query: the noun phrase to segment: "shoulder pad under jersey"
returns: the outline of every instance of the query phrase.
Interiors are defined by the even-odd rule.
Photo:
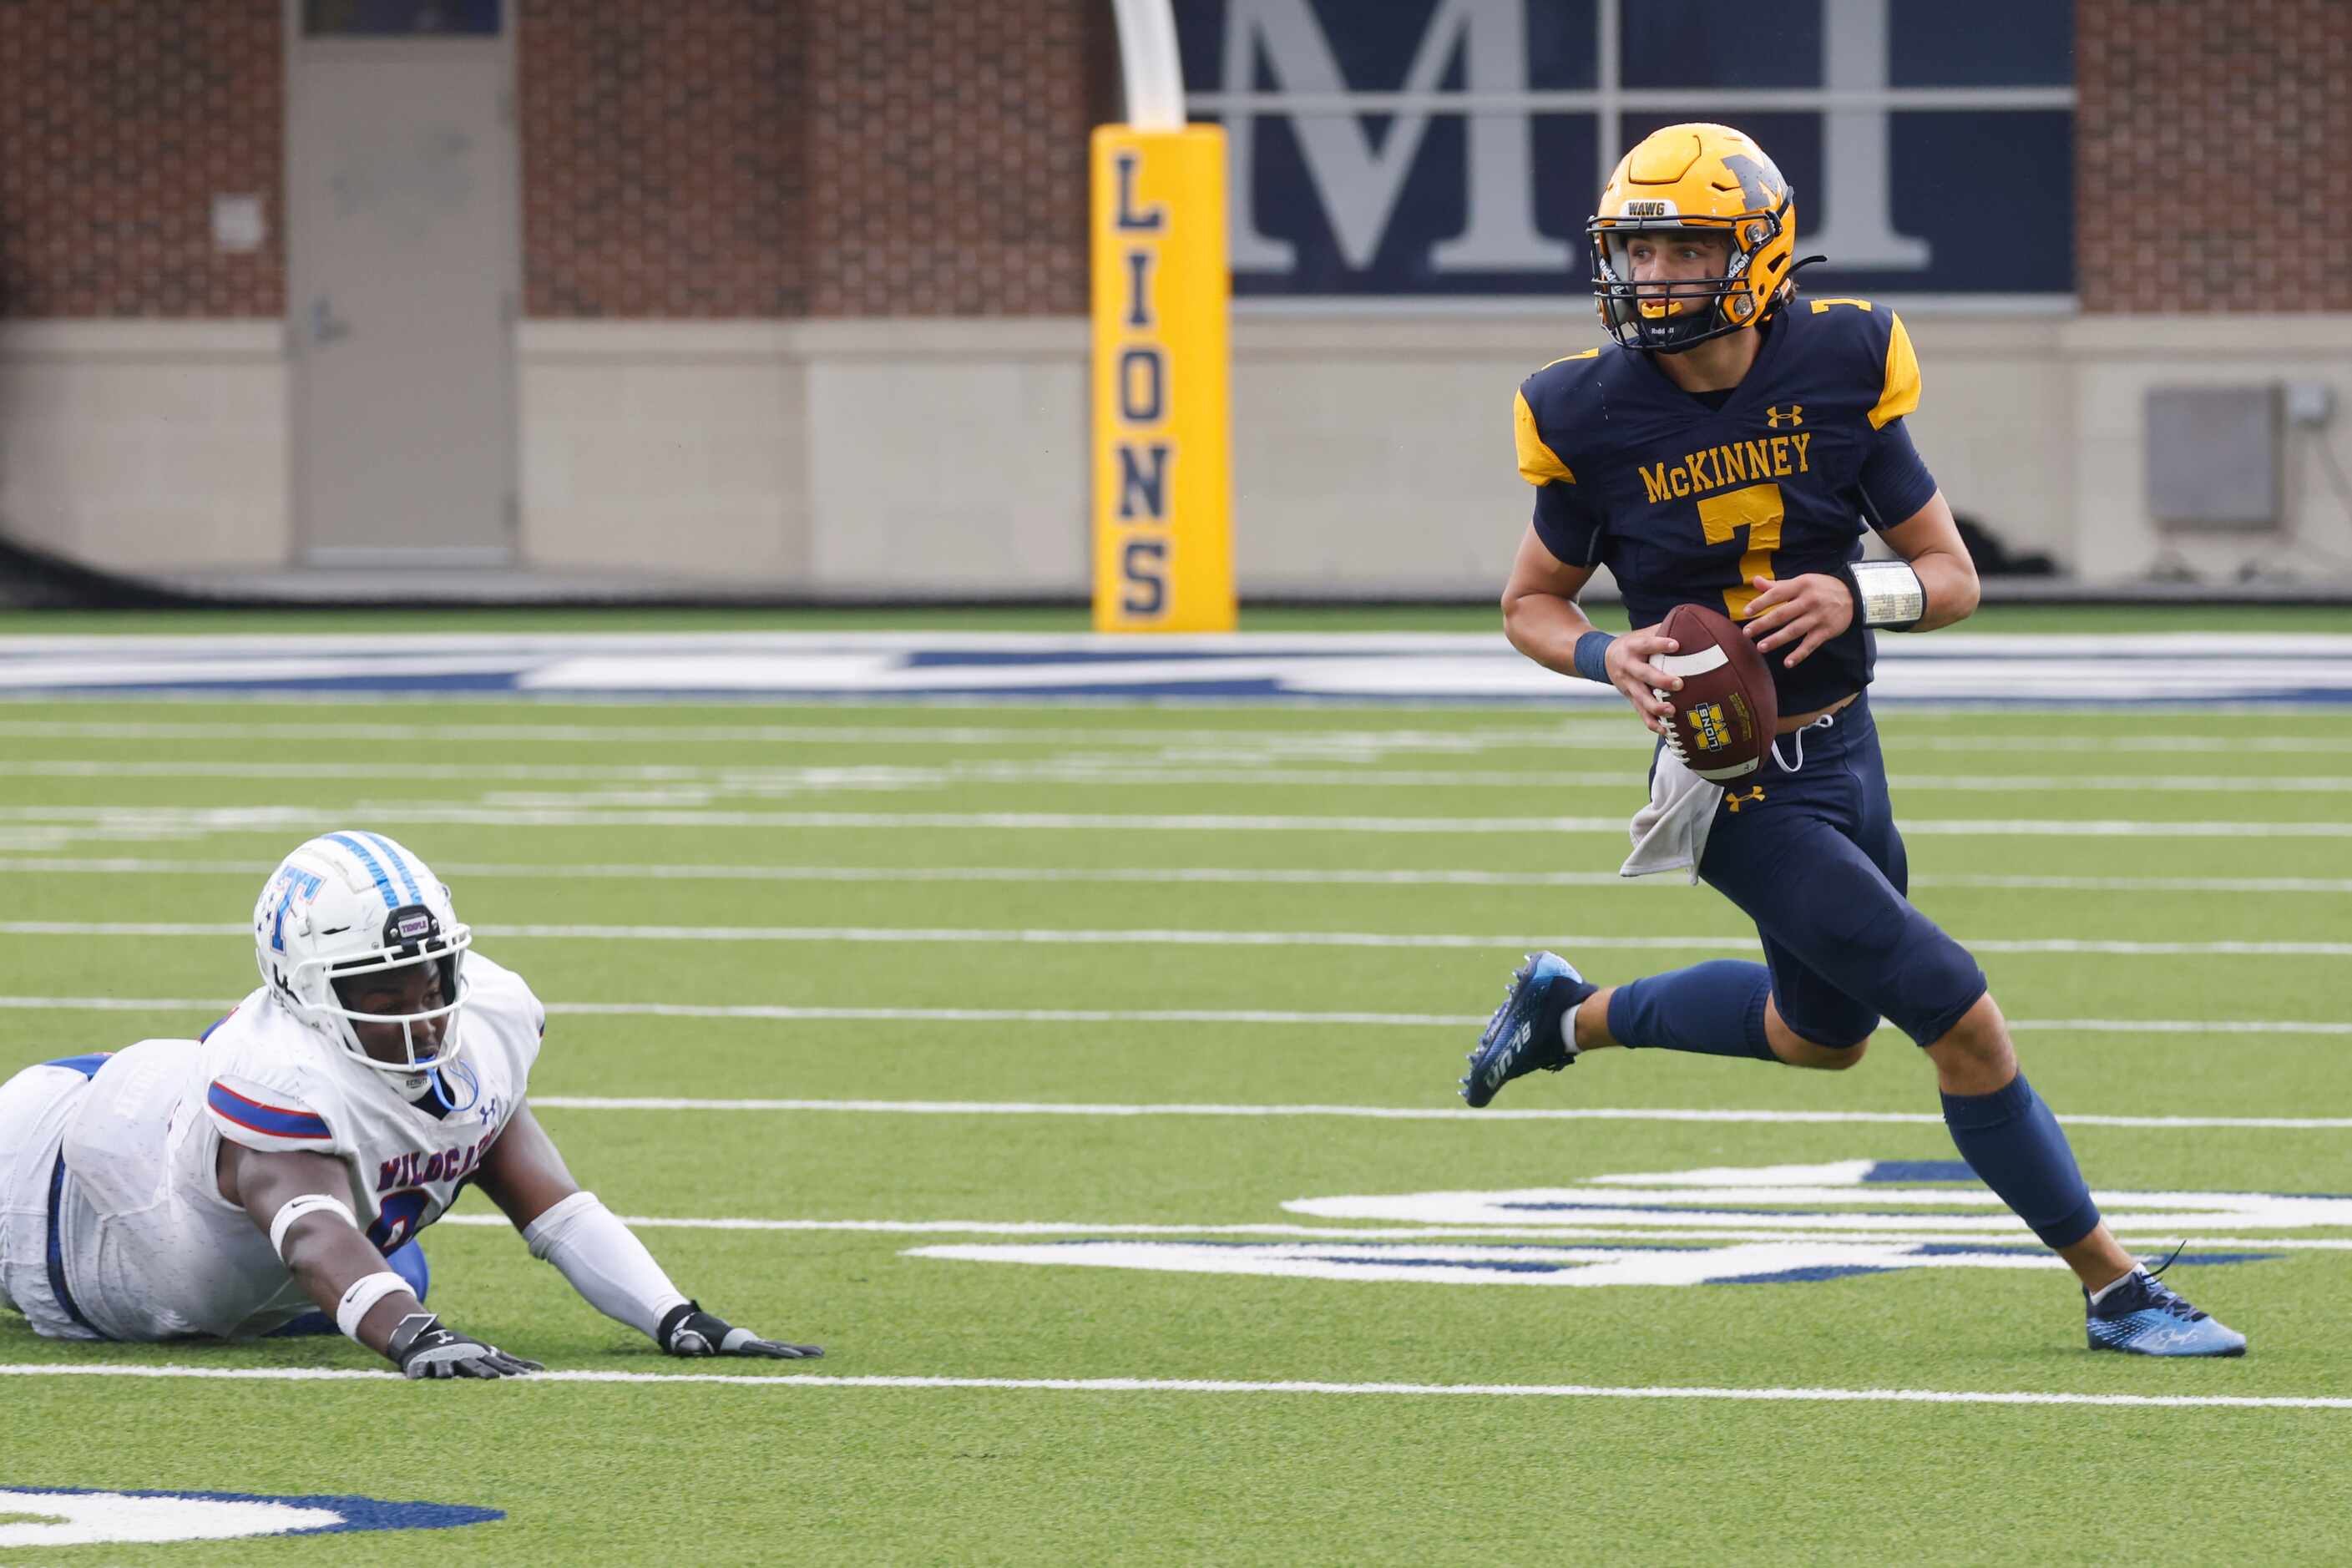
[[[1891,308],[1870,300],[1847,297],[1810,298],[1801,295],[1781,312],[1797,319],[1811,342],[1808,353],[1846,361],[1864,395],[1871,397],[1867,416],[1874,430],[1911,413],[1918,406],[1921,372],[1905,324]]]
[[[547,1024],[545,1006],[520,975],[474,951],[467,953],[464,970],[470,991],[461,1026],[478,1037],[467,1040],[468,1051],[493,1043],[510,1056],[519,1075],[526,1072],[535,1061]]]
[[[1552,362],[1523,380],[1514,401],[1515,440],[1519,475],[1529,483],[1539,487],[1553,482],[1575,483],[1570,437],[1579,423],[1578,412],[1588,401],[1603,351],[1591,349]]]

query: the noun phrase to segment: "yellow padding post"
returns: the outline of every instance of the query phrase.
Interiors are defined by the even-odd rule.
[[[1197,125],[1169,132],[1100,126],[1092,138],[1094,626],[1100,631],[1218,632],[1237,625],[1231,539],[1229,310],[1224,137],[1219,127]]]

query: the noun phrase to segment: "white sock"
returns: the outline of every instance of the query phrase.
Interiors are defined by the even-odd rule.
[[[2133,1268],[2116,1280],[2089,1295],[2090,1303],[2094,1308],[2122,1284],[2145,1272],[2143,1266],[2135,1264]]]
[[[1572,1006],[1562,1013],[1559,1026],[1562,1040],[1570,1059],[1580,1054],[1576,1038],[1576,1017],[1580,1007]]]

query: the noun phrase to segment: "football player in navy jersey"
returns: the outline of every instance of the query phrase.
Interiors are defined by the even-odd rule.
[[[1747,135],[1717,124],[1681,124],[1652,133],[1620,163],[1588,227],[1600,312],[1617,345],[1558,360],[1525,380],[1514,406],[1518,462],[1537,501],[1501,603],[1511,643],[1549,669],[1614,685],[1654,731],[1669,735],[1675,677],[1653,661],[1678,651],[1657,626],[1675,605],[1699,604],[1727,614],[1762,650],[1777,688],[1780,739],[1748,780],[1685,805],[1685,864],[1756,921],[1766,962],[1716,961],[1616,985],[1594,985],[1556,954],[1534,954],[1482,1037],[1462,1093],[1482,1107],[1510,1079],[1612,1046],[1689,1051],[1840,1070],[1856,1063],[1883,1016],[1924,1048],[1937,1071],[1948,1128],[1967,1163],[2080,1277],[2092,1347],[2157,1355],[2242,1355],[2247,1342],[2143,1270],[2104,1224],[2057,1121],[2026,1079],[1984,974],[1965,949],[1906,900],[1907,868],[1865,690],[1872,678],[1873,628],[1925,632],[1965,618],[1978,605],[1979,583],[1947,503],[1904,426],[1919,401],[1919,370],[1902,321],[1872,301],[1798,295],[1793,196],[1770,158]],[[1616,637],[1594,629],[1576,597],[1601,564],[1612,571],[1636,630]],[[1862,561],[1864,528],[1874,530],[1896,560]],[[1660,774],[1698,784],[1668,756]]]

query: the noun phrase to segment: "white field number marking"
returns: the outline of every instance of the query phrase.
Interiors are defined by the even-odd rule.
[[[329,1510],[270,1501],[136,1496],[108,1492],[55,1493],[0,1489],[0,1515],[32,1515],[33,1520],[0,1523],[0,1548],[51,1548],[103,1543],[146,1543],[245,1538],[342,1524],[344,1517]]]

